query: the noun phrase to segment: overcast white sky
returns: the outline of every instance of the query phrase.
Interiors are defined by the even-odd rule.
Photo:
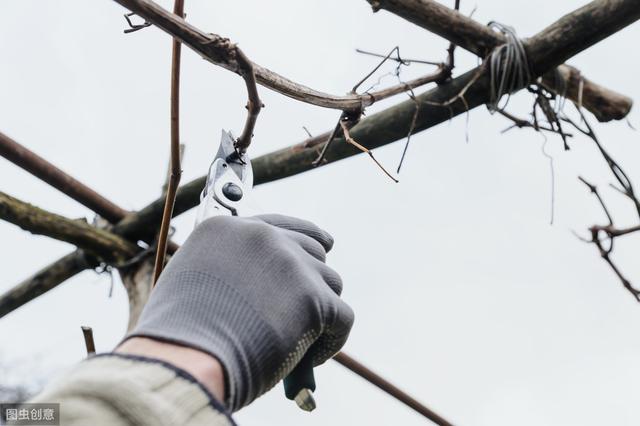
[[[571,235],[603,220],[602,211],[576,178],[580,174],[603,186],[612,179],[592,143],[581,137],[571,142],[572,151],[563,153],[561,141],[551,137],[546,148],[554,157],[556,176],[555,225],[549,226],[551,191],[549,161],[541,154],[542,136],[521,130],[499,134],[509,123],[481,108],[462,116],[415,136],[398,185],[387,179],[366,156],[357,156],[308,173],[257,188],[255,194],[263,210],[309,218],[332,232],[337,242],[328,262],[343,275],[345,286],[344,297],[356,311],[356,323],[346,350],[457,425],[636,425],[640,423],[639,307],[592,248]],[[157,197],[166,172],[169,140],[169,37],[153,27],[124,36],[123,8],[110,1],[0,1],[0,129],[127,209],[138,209]],[[365,0],[295,1],[186,1],[188,20],[204,29],[235,40],[253,60],[302,83],[332,93],[345,93],[376,61],[354,53],[355,47],[384,53],[397,44],[406,57],[442,60],[447,42],[383,11],[374,15]],[[127,299],[118,281],[109,299],[110,277],[87,271],[0,321],[2,360],[19,367],[18,380],[58,372],[85,356],[79,325],[93,325],[99,350],[110,350],[127,328]],[[299,412],[278,388],[237,415],[245,425],[422,424],[424,419],[331,361],[317,371],[319,409],[311,414]],[[205,173],[223,127],[239,133],[244,119],[245,94],[242,79],[183,50],[182,136],[186,146],[183,183]],[[263,88],[259,90],[266,106],[258,122],[251,154],[256,156],[303,140],[303,124],[316,134],[331,128],[338,113],[298,103]],[[595,81],[640,100],[638,41],[640,26],[633,25],[569,61]],[[1,256],[0,291],[7,290],[39,268],[72,250],[70,245],[29,234],[0,221]],[[462,0],[464,13],[478,6],[474,18],[484,23],[494,19],[514,26],[522,36],[529,36],[586,1],[539,1]],[[0,190],[69,217],[92,217],[91,212],[4,160],[0,160]],[[622,121],[597,127],[606,145],[640,186],[639,136]],[[640,286],[639,240],[632,237],[620,244],[615,256],[628,275]],[[634,223],[632,206],[612,191],[604,192],[622,225]],[[375,152],[388,168],[395,169],[403,144],[396,143]],[[187,213],[176,220],[178,242],[192,230],[193,214]],[[477,63],[472,55],[458,51],[458,73]],[[531,101],[526,97],[515,97],[510,109],[524,115]],[[414,64],[403,73],[405,79],[428,71]],[[404,99],[400,97],[375,106],[374,111]],[[634,109],[629,119],[640,126],[640,115]]]

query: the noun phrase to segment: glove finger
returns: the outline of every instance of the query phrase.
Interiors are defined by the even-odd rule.
[[[333,238],[330,234],[311,222],[302,219],[276,214],[262,214],[254,217],[274,226],[303,234],[312,238],[322,245],[326,252],[330,251],[334,242]]]
[[[336,295],[340,296],[342,292],[343,288],[343,282],[340,276],[335,270],[328,266],[323,264],[321,267],[321,274],[325,282],[328,286]]]
[[[335,301],[333,318],[329,318],[324,331],[311,346],[308,351],[310,357],[312,357],[314,366],[320,365],[335,355],[343,347],[346,342],[354,322],[354,313],[350,306],[338,297],[334,295]]]
[[[330,267],[325,264],[326,258],[326,253],[322,245],[312,238],[302,234],[292,231],[287,231],[289,237],[295,241],[309,254],[314,258],[322,263],[316,265],[324,281],[332,291],[339,296],[342,293],[343,285],[342,279],[338,273]]]
[[[323,263],[326,261],[326,252],[323,246],[315,239],[304,234],[298,232],[286,230],[287,236],[293,240],[306,251],[306,252],[317,260]]]

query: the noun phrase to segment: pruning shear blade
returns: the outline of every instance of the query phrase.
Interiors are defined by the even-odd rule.
[[[247,154],[239,155],[234,146],[234,138],[231,133],[222,130],[220,146],[216,155],[210,166],[205,186],[201,194],[199,207],[197,212],[196,225],[210,217],[221,215],[246,216],[251,209],[250,196],[253,185],[253,173],[251,163]]]

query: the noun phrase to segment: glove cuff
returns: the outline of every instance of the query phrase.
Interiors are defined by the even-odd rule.
[[[150,337],[183,345],[204,351],[218,359],[225,371],[226,404],[230,411],[237,411],[274,386],[278,379],[270,375],[279,369],[278,361],[284,358],[279,352],[278,337],[250,304],[230,285],[210,274],[201,271],[183,270],[163,273],[135,328],[125,337]]]

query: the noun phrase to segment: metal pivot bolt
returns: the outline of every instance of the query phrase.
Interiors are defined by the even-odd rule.
[[[236,202],[243,198],[243,193],[242,188],[238,185],[232,182],[228,182],[222,187],[222,191],[225,197],[231,201]]]

